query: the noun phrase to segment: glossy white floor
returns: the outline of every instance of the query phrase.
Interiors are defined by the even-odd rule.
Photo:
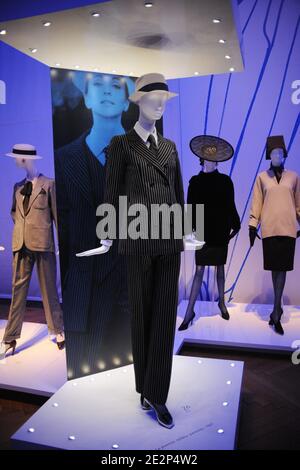
[[[4,359],[0,361],[0,388],[41,395],[46,396],[50,396],[58,390],[66,381],[66,356],[64,350],[58,350],[56,343],[50,340],[48,334],[46,325],[33,323],[25,322],[22,331],[22,336],[17,342],[17,346],[14,356],[9,355]],[[4,332],[6,321],[0,319],[0,338],[2,339]]]
[[[212,345],[216,344],[221,345],[234,346],[266,350],[275,350],[292,351],[296,346],[292,346],[293,342],[300,339],[300,306],[284,306],[284,314],[281,321],[285,334],[282,336],[275,333],[273,327],[268,325],[269,317],[273,306],[264,304],[248,304],[236,303],[226,304],[230,315],[230,320],[228,321],[222,319],[217,303],[196,301],[194,310],[196,314],[193,325],[186,330],[182,331],[178,331],[179,326],[183,320],[188,303],[185,299],[179,304],[174,350],[174,354],[178,353],[184,341]]]
[[[161,450],[200,449],[233,449],[235,444],[243,367],[243,362],[236,362],[194,357],[174,356],[172,377],[167,405],[173,416],[175,426],[171,429],[164,428],[158,424],[152,411],[148,412],[141,410],[139,403],[139,396],[134,389],[134,373],[132,365],[74,380],[68,382],[35,413],[15,434],[12,438],[14,448],[43,448],[108,450],[149,449]]]

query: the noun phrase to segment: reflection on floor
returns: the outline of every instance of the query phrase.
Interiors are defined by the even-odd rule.
[[[64,350],[59,351],[55,342],[51,341],[48,335],[47,326],[43,324],[25,322],[23,325],[22,336],[17,342],[17,347],[14,356],[9,355],[4,359],[0,361],[0,388],[3,389],[13,390],[46,396],[50,396],[58,390],[66,381],[66,358]],[[6,321],[0,319],[0,338],[3,337]]]
[[[68,382],[35,413],[12,437],[13,448],[35,449],[39,448],[128,450],[133,449],[177,450],[184,449],[233,449],[235,444],[243,369],[243,362],[193,357],[174,356],[172,380],[167,404],[173,416],[175,426],[171,429],[164,428],[158,424],[152,411],[148,412],[142,410],[139,403],[139,396],[134,389],[134,373],[132,365],[74,380]]]
[[[174,354],[178,353],[184,341],[202,344],[234,346],[259,349],[291,351],[295,349],[297,345],[292,346],[294,341],[300,340],[300,306],[285,306],[283,316],[281,321],[285,334],[281,336],[274,332],[274,328],[268,325],[269,316],[272,311],[272,306],[264,304],[252,304],[232,303],[227,305],[230,316],[230,321],[222,319],[217,303],[197,301],[194,310],[196,314],[193,325],[186,330],[182,331],[178,331],[179,326],[183,320],[188,303],[186,299],[179,304],[174,349]]]

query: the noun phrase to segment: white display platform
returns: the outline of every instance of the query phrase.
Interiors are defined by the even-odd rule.
[[[236,436],[243,369],[243,362],[193,357],[174,356],[172,377],[167,405],[173,417],[175,425],[171,430],[158,425],[153,411],[143,411],[140,406],[139,395],[135,390],[133,365],[126,366],[68,382],[37,411],[12,437],[13,448],[36,449],[40,448],[106,450],[154,449],[158,450],[234,449]]]
[[[284,313],[281,321],[285,334],[282,336],[274,332],[274,328],[268,325],[269,316],[273,309],[271,305],[263,304],[253,304],[231,303],[227,305],[230,316],[230,321],[222,319],[217,303],[196,301],[194,310],[196,314],[193,325],[186,330],[182,331],[178,331],[179,326],[183,320],[188,303],[185,299],[179,304],[174,347],[174,355],[179,352],[184,342],[194,343],[204,345],[219,345],[258,349],[258,350],[293,351],[293,342],[300,339],[300,306],[284,306]]]
[[[0,388],[45,396],[50,396],[54,393],[66,382],[67,378],[66,357],[65,350],[59,350],[55,342],[49,340],[47,325],[28,322],[24,322],[21,339],[17,340],[17,345],[14,356],[9,355],[4,359],[0,361]],[[2,339],[4,332],[6,321],[0,319],[0,338]]]

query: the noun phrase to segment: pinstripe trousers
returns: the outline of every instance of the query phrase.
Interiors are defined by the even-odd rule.
[[[127,255],[127,273],[129,302],[131,310],[131,321],[132,351],[134,364],[136,391],[142,394],[151,401],[160,404],[165,404],[170,385],[177,311],[178,295],[178,282],[181,256],[180,252],[166,255]]]

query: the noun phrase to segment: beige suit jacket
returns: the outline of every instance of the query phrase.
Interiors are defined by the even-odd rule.
[[[249,226],[257,227],[260,222],[262,237],[265,238],[275,236],[287,236],[296,238],[298,227],[300,220],[300,179],[296,172],[284,169],[280,182],[278,183],[273,170],[269,169],[258,174],[254,188],[249,220]]]
[[[56,197],[55,192],[55,181],[41,174],[37,178],[29,201],[28,212],[26,216],[24,215],[23,204],[23,200],[24,196],[20,192],[25,183],[25,180],[15,184],[13,194],[13,200],[11,212],[12,218],[14,222],[14,227],[12,241],[12,249],[14,252],[20,250],[24,244],[30,251],[50,251],[54,253],[55,249],[53,231],[53,220],[57,227]]]

